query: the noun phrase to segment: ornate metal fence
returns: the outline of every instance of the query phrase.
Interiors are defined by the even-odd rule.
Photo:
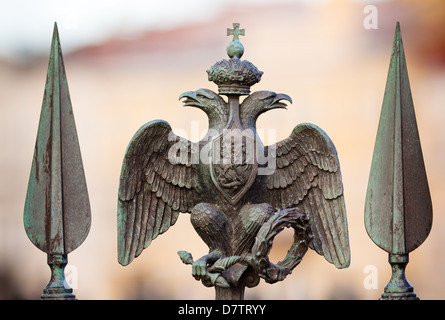
[[[192,275],[205,285],[215,287],[217,299],[243,299],[245,286],[255,286],[262,278],[271,283],[283,280],[302,259],[308,248],[314,249],[337,267],[349,267],[349,242],[341,176],[335,147],[327,135],[318,127],[308,124],[297,125],[291,136],[274,146],[264,147],[256,134],[256,117],[267,110],[286,107],[280,100],[292,101],[289,96],[268,91],[250,92],[250,87],[261,80],[262,72],[249,62],[240,60],[245,50],[238,38],[245,33],[236,23],[227,33],[234,36],[227,49],[230,60],[221,60],[208,70],[209,79],[219,86],[219,95],[205,88],[181,94],[185,105],[201,108],[209,117],[210,129],[204,140],[210,143],[208,163],[193,156],[205,143],[194,144],[172,134],[167,122],[150,122],[137,131],[129,145],[124,159],[120,180],[118,207],[118,261],[126,266],[160,234],[174,224],[180,212],[191,212],[193,226],[209,248],[209,254],[195,261],[186,251],[179,252],[182,262],[192,265]],[[409,83],[399,23],[397,23],[386,87],[370,175],[364,215],[366,230],[373,241],[388,254],[393,275],[381,299],[418,299],[404,274],[409,252],[417,248],[428,236],[432,223],[432,208]],[[88,195],[58,33],[55,24],[46,85],[24,213],[25,230],[31,242],[48,255],[51,277],[49,284],[43,291],[42,299],[74,299],[75,295],[64,281],[64,269],[68,254],[80,246],[89,233],[91,217]],[[276,265],[269,261],[268,256],[274,237],[286,226],[294,229],[294,242],[285,259]],[[263,175],[258,173],[273,164],[273,170]],[[268,162],[259,161],[260,154],[268,156]],[[251,146],[261,149],[259,153],[249,152]],[[214,162],[219,155],[228,162]],[[242,95],[249,95],[241,104],[238,99]],[[225,140],[228,131],[232,134],[229,140]],[[227,95],[227,102],[220,95]],[[240,147],[236,152],[237,140]]]

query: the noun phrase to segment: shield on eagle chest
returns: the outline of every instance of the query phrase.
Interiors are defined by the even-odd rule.
[[[256,141],[255,136],[251,130],[243,130],[236,128],[231,125],[212,140],[210,154],[211,158],[210,165],[211,178],[217,188],[232,205],[236,204],[250,188],[255,180],[258,169],[258,165],[256,155]]]

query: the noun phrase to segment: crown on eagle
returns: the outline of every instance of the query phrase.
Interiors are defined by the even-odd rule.
[[[227,47],[227,53],[231,60],[224,59],[217,62],[207,71],[208,75],[208,80],[213,82],[218,85],[219,93],[223,94],[249,95],[250,91],[250,87],[260,81],[263,72],[258,70],[253,64],[246,60],[240,60],[240,59],[244,52],[244,48],[239,39],[239,35],[245,35],[244,29],[239,30],[239,23],[233,23],[234,29],[227,29],[227,35],[233,35],[233,39]]]

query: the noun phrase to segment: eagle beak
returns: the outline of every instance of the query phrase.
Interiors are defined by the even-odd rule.
[[[201,105],[197,98],[196,92],[194,91],[183,92],[179,97],[179,100],[186,98],[183,102],[184,104],[184,106],[189,106],[200,107]]]
[[[285,100],[291,103],[292,103],[292,100],[288,95],[284,94],[277,94],[273,101],[272,102],[269,106],[270,109],[274,108],[278,108],[287,109],[287,105],[283,102],[281,102],[281,100]]]

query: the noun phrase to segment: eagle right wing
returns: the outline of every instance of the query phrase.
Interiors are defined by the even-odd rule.
[[[289,137],[268,148],[269,152],[271,147],[276,148],[276,168],[273,173],[264,177],[262,181],[262,192],[257,192],[257,201],[270,203],[276,210],[290,208],[295,208],[311,217],[311,227],[314,237],[311,247],[326,258],[328,262],[332,263],[338,268],[348,267],[350,263],[350,254],[347,221],[340,167],[335,147],[330,139],[323,130],[313,124],[305,123],[297,125]]]
[[[195,144],[174,134],[169,124],[164,121],[156,120],[143,125],[136,133],[129,144],[123,162],[120,179],[118,203],[118,260],[120,264],[127,265],[145,249],[158,235],[163,233],[176,222],[179,212],[191,212],[192,208],[199,202],[199,195],[195,189],[197,179],[196,168],[192,163],[191,152]]]

